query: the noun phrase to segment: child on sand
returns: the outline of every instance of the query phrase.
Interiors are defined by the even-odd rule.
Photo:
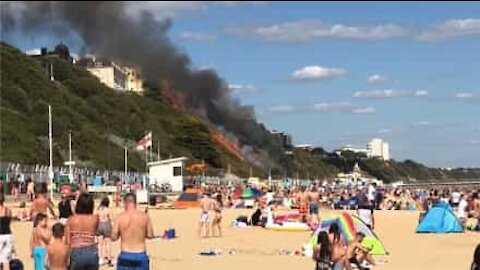
[[[22,222],[29,221],[30,218],[29,217],[28,213],[26,209],[26,204],[23,200],[20,204],[20,209],[17,214],[17,219]]]
[[[64,236],[64,226],[60,223],[55,223],[52,228],[53,239],[47,249],[48,253],[48,261],[47,265],[49,270],[64,270],[68,268],[69,251],[69,247],[65,243],[63,238]]]
[[[45,267],[47,250],[46,248],[50,241],[51,236],[48,230],[47,221],[47,215],[42,213],[38,213],[35,217],[34,224],[34,229],[33,229],[30,241],[31,255],[34,260],[35,270],[45,270]]]

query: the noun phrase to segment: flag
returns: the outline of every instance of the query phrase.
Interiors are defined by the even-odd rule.
[[[137,142],[136,149],[140,151],[143,150],[145,150],[152,146],[152,132],[149,132],[147,135]]]

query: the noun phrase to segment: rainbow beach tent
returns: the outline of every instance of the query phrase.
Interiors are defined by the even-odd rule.
[[[388,253],[378,237],[358,216],[343,212],[343,213],[330,216],[322,219],[318,228],[315,232],[310,239],[309,244],[312,246],[317,243],[317,236],[320,231],[324,231],[328,232],[329,228],[333,223],[337,223],[344,238],[347,243],[352,240],[357,232],[362,232],[365,236],[362,245],[371,249],[371,255],[388,255]]]

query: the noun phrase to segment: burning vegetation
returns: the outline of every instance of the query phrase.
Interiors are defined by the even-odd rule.
[[[282,146],[263,125],[257,122],[255,114],[251,107],[243,105],[231,96],[226,82],[213,70],[200,70],[193,68],[189,56],[179,51],[167,35],[172,23],[172,19],[158,19],[148,9],[131,13],[127,2],[95,2],[73,1],[17,2],[9,1],[0,3],[1,9],[2,39],[18,36],[32,37],[50,35],[66,41],[75,41],[76,48],[80,49],[82,54],[92,53],[132,66],[138,67],[147,84],[160,89],[167,100],[176,110],[183,111],[188,110],[204,117],[215,127],[220,127],[238,138],[237,142],[226,140],[221,136],[215,134],[215,139],[238,157],[246,157],[239,148],[243,145],[242,149],[247,146],[248,161],[256,160],[253,165],[267,170],[267,166],[250,155],[255,155],[254,149],[266,149],[268,168],[281,170],[285,157],[284,150]]]

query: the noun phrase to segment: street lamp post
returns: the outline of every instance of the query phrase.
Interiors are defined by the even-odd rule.
[[[48,105],[49,125],[49,168],[48,172],[50,191],[50,199],[53,200],[53,180],[54,176],[53,169],[53,151],[52,132],[52,120],[51,105]]]

